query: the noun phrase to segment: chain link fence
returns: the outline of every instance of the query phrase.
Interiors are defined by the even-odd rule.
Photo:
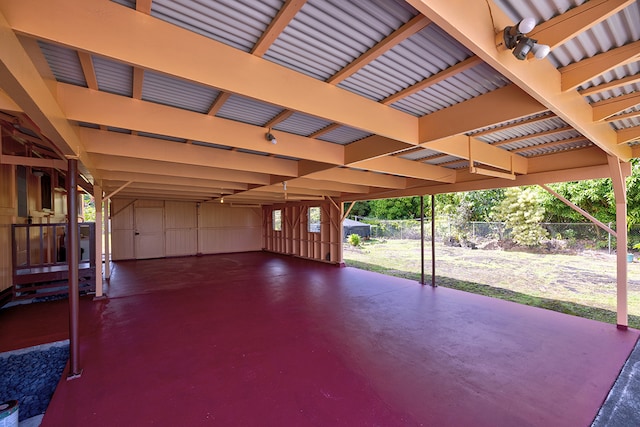
[[[435,222],[436,240],[448,242],[454,240],[458,241],[479,242],[490,240],[504,241],[510,239],[510,230],[501,222],[470,222],[462,224],[456,223],[452,217],[438,217]],[[550,240],[565,241],[568,246],[589,249],[615,249],[616,239],[604,230],[592,223],[541,223],[542,227],[546,229]],[[356,220],[371,225],[371,239],[405,239],[409,240],[420,239],[420,220],[383,220],[372,218],[355,217]],[[634,248],[640,250],[640,225],[628,229],[628,236],[629,248]],[[425,238],[431,239],[431,219],[425,219],[424,224]],[[615,224],[609,223],[609,227],[615,229]]]

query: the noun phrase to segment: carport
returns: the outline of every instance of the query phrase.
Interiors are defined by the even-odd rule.
[[[320,336],[318,350],[334,354],[323,368],[327,376],[344,368],[349,395],[365,392],[359,407],[382,408],[374,413],[339,414],[365,420],[425,420],[426,413],[412,402],[410,372],[425,380],[450,369],[461,388],[428,389],[416,384],[416,396],[442,393],[450,417],[485,411],[483,405],[502,405],[503,420],[520,422],[499,394],[484,402],[487,391],[478,385],[492,377],[512,381],[517,370],[499,370],[509,363],[499,357],[519,354],[524,362],[526,342],[565,343],[568,359],[548,359],[542,375],[566,396],[579,391],[557,379],[579,348],[587,358],[576,365],[582,369],[609,343],[617,352],[582,380],[602,374],[587,400],[601,399],[637,335],[627,330],[626,233],[618,233],[618,328],[334,267],[342,264],[343,221],[349,213],[350,201],[601,178],[611,178],[617,201],[617,230],[626,230],[625,178],[636,155],[640,121],[638,111],[639,4],[636,1],[538,1],[535,6],[507,0],[485,2],[379,0],[367,2],[257,0],[252,2],[172,2],[167,0],[69,1],[2,0],[0,3],[0,300],[14,292],[10,225],[67,224],[71,357],[67,382],[55,398],[53,408],[81,393],[87,383],[126,393],[125,369],[120,376],[106,373],[114,369],[107,354],[126,360],[129,375],[153,348],[176,352],[152,366],[153,377],[182,391],[178,399],[165,390],[148,410],[167,400],[178,411],[183,398],[195,401],[201,410],[218,394],[196,385],[197,372],[217,374],[207,353],[216,354],[202,324],[227,325],[220,340],[233,349],[219,365],[236,370],[245,344],[229,333],[254,327],[242,303],[263,316],[270,343],[251,355],[273,361],[291,348],[313,362],[315,340],[296,345],[296,339]],[[96,196],[96,230],[107,230],[104,251],[99,238],[95,239],[95,259],[105,261],[95,274],[96,301],[81,317],[78,297],[77,190]],[[261,403],[288,418],[301,407],[284,398],[291,382],[279,383],[272,365],[243,366],[242,377],[229,374],[228,385],[238,392],[218,414],[247,413],[242,403],[252,375],[263,380],[262,394],[281,384],[283,395]],[[291,394],[299,397],[303,415],[317,407],[310,382]],[[289,318],[273,309],[295,281]],[[381,319],[404,319],[407,330],[392,337]],[[515,55],[543,43],[552,52],[544,59]],[[90,402],[77,412],[54,412],[70,422],[87,419]],[[463,364],[484,374],[475,385],[465,388]],[[195,309],[208,301],[225,302],[226,310],[208,312],[209,318]],[[176,332],[169,335],[180,342],[170,349],[155,321]],[[490,326],[530,320],[528,332]],[[321,388],[322,399],[340,404],[334,389]],[[361,349],[372,343],[381,349],[379,362]],[[465,410],[453,404],[462,388],[468,391]],[[386,374],[397,356],[404,377]],[[493,337],[477,348],[467,346],[488,333]],[[584,336],[582,344],[562,338],[564,333]],[[155,275],[176,279],[157,288]],[[117,402],[100,406],[100,411],[118,411]],[[28,258],[38,245],[15,252]],[[193,317],[177,320],[193,304]],[[139,280],[117,278],[119,269]],[[112,345],[103,335],[118,331]],[[518,24],[533,17],[533,28]],[[40,255],[50,240],[41,237]],[[263,298],[247,291],[254,284]],[[535,371],[519,384],[535,381]],[[140,347],[139,357],[124,349]]]

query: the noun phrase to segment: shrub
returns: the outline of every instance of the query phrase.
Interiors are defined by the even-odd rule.
[[[347,238],[348,242],[353,246],[356,247],[360,245],[361,241],[360,236],[357,234],[350,234]]]

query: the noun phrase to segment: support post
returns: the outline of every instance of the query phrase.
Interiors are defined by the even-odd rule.
[[[435,250],[435,195],[431,194],[431,231],[432,261],[431,286],[435,288],[436,286],[436,273]]]
[[[68,231],[67,236],[67,249],[69,292],[69,328],[70,354],[68,379],[73,379],[79,377],[82,372],[79,366],[79,287],[78,283],[79,277],[79,246],[78,213],[77,176],[78,160],[71,157],[68,161],[67,186],[67,227]]]
[[[111,203],[110,199],[106,199],[104,203],[104,215],[105,219],[104,230],[105,259],[104,270],[104,276],[106,280],[110,280],[110,266],[111,252],[110,243],[111,221]]]
[[[627,216],[626,183],[622,171],[619,158],[609,155],[608,161],[616,203],[616,226],[617,238],[616,242],[617,272],[617,325],[618,329],[626,330],[628,327],[628,294],[627,271],[628,264],[627,257]]]
[[[420,216],[421,238],[420,254],[421,256],[421,277],[420,284],[425,286],[425,280],[424,249],[424,197],[422,194],[420,197]]]
[[[96,271],[95,280],[95,286],[96,292],[95,299],[100,299],[104,298],[102,266],[102,255],[103,217],[102,213],[103,195],[101,186],[94,184],[94,201],[96,214],[95,219],[95,267]]]

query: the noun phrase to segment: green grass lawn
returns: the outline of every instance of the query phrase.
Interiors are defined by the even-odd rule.
[[[449,247],[437,243],[436,248],[436,281],[437,285],[503,299],[614,324],[616,323],[616,255],[592,251],[586,251],[576,255],[554,254],[535,254],[516,251],[488,250],[473,250],[465,248]],[[344,262],[349,266],[413,280],[420,281],[420,242],[416,240],[397,240],[379,241],[371,240],[356,248],[344,244]],[[629,297],[629,327],[640,328],[640,263],[634,262],[628,267]],[[425,247],[425,282],[431,283],[431,251],[429,242]]]

